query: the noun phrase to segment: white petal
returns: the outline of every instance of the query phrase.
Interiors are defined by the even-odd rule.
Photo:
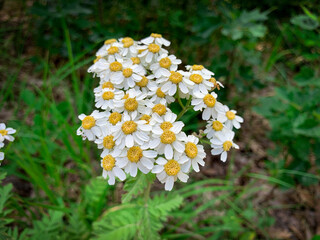
[[[159,173],[163,171],[164,169],[163,165],[155,165],[152,170],[152,173]]]
[[[126,176],[123,170],[117,167],[114,167],[113,170],[116,176],[122,181],[124,181],[126,178]]]
[[[125,140],[126,146],[127,147],[129,148],[133,146],[134,144],[134,139],[132,135],[130,134],[131,135],[127,135]]]
[[[227,158],[227,153],[225,150],[221,155],[221,161],[225,162]]]
[[[168,159],[172,159],[173,157],[173,150],[171,145],[170,144],[166,144],[165,148],[165,152],[164,153],[166,158]]]
[[[173,187],[174,183],[174,177],[173,176],[169,176],[166,181],[165,186],[165,190],[167,191],[171,191]]]
[[[177,177],[181,180],[179,181],[186,182],[187,182],[189,177],[189,176],[181,171],[180,171],[177,176],[179,176]]]

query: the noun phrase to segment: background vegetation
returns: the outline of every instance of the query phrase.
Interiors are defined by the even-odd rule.
[[[5,149],[6,158],[0,169],[0,239],[132,239],[234,239],[320,239],[319,173],[320,157],[320,14],[318,1],[296,0],[272,1],[223,1],[193,0],[181,1],[167,0],[163,1],[41,0],[1,0],[0,5],[0,121],[18,130],[15,141]],[[137,40],[153,32],[161,33],[172,42],[170,50],[187,64],[202,64],[213,71],[226,88],[219,91],[220,95],[229,106],[236,108],[246,121],[237,135],[241,151],[234,151],[226,164],[221,163],[218,158],[208,155],[205,166],[199,174],[193,174],[188,184],[177,185],[172,193],[161,193],[162,187],[157,184],[153,185],[151,191],[152,198],[146,203],[152,206],[147,213],[140,203],[144,200],[140,196],[149,177],[139,177],[137,183],[130,180],[123,185],[109,186],[100,177],[99,154],[93,145],[83,141],[75,133],[79,123],[77,117],[81,112],[90,113],[93,107],[93,89],[99,82],[85,71],[91,63],[95,52],[106,38],[129,36]],[[188,132],[205,125],[202,121],[194,122],[194,113],[183,117]]]

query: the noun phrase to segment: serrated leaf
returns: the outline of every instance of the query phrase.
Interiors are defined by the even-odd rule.
[[[316,21],[308,16],[306,15],[299,15],[294,17],[290,20],[292,24],[296,25],[306,30],[315,30],[319,25],[318,21]]]

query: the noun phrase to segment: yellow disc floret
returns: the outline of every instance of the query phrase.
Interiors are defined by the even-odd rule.
[[[190,80],[197,84],[198,84],[202,83],[203,79],[203,77],[199,74],[191,74],[190,76]]]
[[[181,74],[177,72],[172,71],[170,72],[171,74],[169,77],[169,79],[172,83],[177,84],[181,82],[183,78],[182,74]]]
[[[105,100],[109,100],[114,98],[114,92],[110,91],[107,91],[102,94],[102,98]]]
[[[192,68],[192,70],[197,71],[204,69],[204,66],[202,65],[193,65]]]
[[[110,89],[114,89],[114,85],[110,82],[104,82],[102,85],[102,89],[109,88]]]
[[[192,143],[193,142],[188,142],[187,144],[186,142],[185,148],[185,152],[188,157],[193,159],[194,158],[197,156],[198,152],[198,150],[196,144]]]
[[[161,88],[158,88],[156,92],[156,95],[160,98],[165,98],[165,93],[162,92]]]
[[[133,121],[127,121],[123,123],[122,127],[121,127],[124,134],[127,134],[125,135],[131,134],[137,130],[137,123],[136,123]]]
[[[131,59],[134,65],[135,64],[140,64],[141,62],[139,58],[137,57],[131,57]]]
[[[95,121],[94,117],[90,116],[86,116],[82,121],[82,127],[87,130],[88,130],[95,126]]]
[[[109,121],[112,125],[116,125],[120,120],[121,122],[122,116],[121,114],[117,112],[112,112],[114,113],[111,113],[109,117]]]
[[[126,68],[125,70],[124,68],[122,72],[124,77],[127,78],[131,77],[133,73],[133,70],[130,68]]]
[[[148,45],[148,50],[153,53],[158,53],[160,50],[160,46],[156,44],[152,43]]]
[[[175,135],[172,131],[168,130],[164,130],[164,132],[162,134],[160,138],[162,143],[165,144],[171,144],[176,140],[176,136]]]
[[[233,120],[235,117],[235,113],[231,111],[227,111],[226,114],[226,115],[229,120]]]
[[[169,68],[171,65],[172,64],[170,59],[167,57],[163,58],[159,61],[159,63],[160,67],[165,68]]]
[[[134,98],[127,98],[124,103],[124,107],[126,110],[131,112],[137,110],[138,106],[138,103],[136,99]]]
[[[223,143],[223,147],[224,151],[229,151],[230,150],[232,146],[232,142],[230,141],[226,141]]]
[[[103,144],[104,148],[108,149],[112,149],[115,145],[114,136],[110,135],[106,136],[105,136],[103,140]]]
[[[116,62],[112,62],[109,67],[111,71],[115,72],[123,70],[122,69],[122,64],[120,62],[114,61]]]
[[[162,35],[161,34],[153,33],[152,32],[151,37],[158,38],[162,38]]]
[[[136,85],[140,87],[146,87],[149,81],[147,77],[143,76],[142,75],[142,79],[138,82],[136,82]]]
[[[167,110],[165,105],[161,104],[156,104],[152,109],[153,112],[157,113],[161,116],[165,114]]]
[[[123,46],[124,48],[128,48],[134,44],[134,40],[133,39],[129,37],[126,37],[122,39]]]
[[[7,135],[8,133],[8,131],[4,129],[2,130],[0,130],[0,134],[3,136]]]
[[[108,49],[108,54],[112,55],[119,52],[119,48],[115,46],[113,46]]]
[[[143,153],[142,149],[138,146],[134,146],[130,148],[127,152],[127,156],[129,160],[130,161],[134,163],[135,163],[139,162],[142,157],[143,157]]]
[[[117,42],[117,40],[115,39],[109,39],[105,41],[104,44],[107,45]]]
[[[172,123],[170,122],[166,122],[166,121],[162,123],[161,122],[160,128],[163,130],[168,130],[173,127]]]
[[[111,171],[115,165],[115,159],[112,155],[108,154],[110,155],[107,155],[103,158],[102,163],[103,169],[107,171]]]
[[[140,120],[145,120],[147,123],[148,125],[150,122],[151,116],[146,114],[142,115],[144,116],[141,116]]]
[[[172,159],[173,160],[169,160],[164,166],[164,169],[167,174],[167,175],[172,176],[176,176],[179,172],[181,168],[179,163],[176,160]]]
[[[219,121],[215,120],[217,121],[213,121],[212,124],[212,128],[216,131],[221,131],[223,128],[223,124]]]
[[[211,108],[215,106],[216,100],[211,94],[207,94],[203,99],[204,103],[209,107]]]

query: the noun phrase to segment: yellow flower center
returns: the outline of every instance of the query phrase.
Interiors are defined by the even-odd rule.
[[[102,94],[102,98],[105,100],[109,100],[114,98],[114,93],[110,91],[107,91]]]
[[[177,72],[171,71],[171,76],[170,74],[169,79],[172,83],[177,84],[181,82],[183,78],[182,74],[181,74]]]
[[[131,57],[131,59],[134,65],[135,64],[140,64],[141,62],[139,58],[137,57]]]
[[[119,48],[115,46],[113,46],[108,49],[108,53],[112,55],[119,52]]]
[[[215,120],[217,121],[213,121],[212,126],[212,128],[216,131],[221,131],[223,128],[223,124],[219,121]]]
[[[146,114],[142,115],[144,116],[141,116],[140,120],[145,120],[147,123],[148,125],[150,122],[151,116]]]
[[[149,81],[147,77],[143,76],[142,75],[142,79],[138,82],[136,82],[136,85],[140,87],[146,87]]]
[[[124,95],[122,99],[128,99],[129,98],[129,94],[128,93]]]
[[[216,89],[220,90],[220,85],[219,85],[214,77],[213,77],[209,79],[210,82],[214,84],[214,85],[213,89],[218,88]]]
[[[172,64],[170,59],[167,57],[163,58],[159,61],[159,63],[160,67],[165,68],[169,68],[171,65]]]
[[[114,85],[110,82],[104,82],[102,85],[102,89],[109,88],[110,89],[114,89]]]
[[[104,170],[109,171],[111,171],[115,165],[115,158],[110,155],[107,155],[103,158],[102,165],[104,169]]]
[[[82,127],[87,130],[93,128],[91,127],[95,126],[95,119],[91,116],[86,116],[82,121]]]
[[[162,38],[162,35],[161,34],[153,33],[152,32],[151,37],[158,38]]]
[[[161,137],[161,142],[164,144],[171,144],[176,140],[176,136],[175,135],[172,131],[168,130],[164,130],[164,131],[161,136],[160,139]]]
[[[160,46],[159,46],[156,44],[152,44],[154,43],[148,45],[148,50],[153,53],[158,53],[160,50]]]
[[[97,56],[97,57],[93,62],[95,63],[101,59],[102,57],[101,56]]]
[[[2,130],[0,130],[0,134],[3,136],[7,135],[8,133],[8,131],[4,129]]]
[[[142,149],[138,146],[134,146],[130,148],[127,152],[127,156],[129,160],[130,161],[134,163],[140,162],[139,161],[142,157],[143,156]]]
[[[109,39],[105,41],[104,44],[107,45],[117,42],[117,40],[115,39]]]
[[[168,174],[166,175],[172,176],[176,176],[179,172],[181,168],[179,163],[176,160],[172,159],[173,160],[169,160],[164,166],[165,172]]]
[[[128,98],[125,100],[124,107],[126,110],[131,112],[137,110],[138,106],[138,103],[136,99],[134,98]]]
[[[114,136],[110,135],[109,135],[105,137],[104,136],[103,143],[104,148],[108,149],[112,149],[115,145]]]
[[[165,106],[162,104],[157,104],[152,108],[153,112],[157,113],[161,116],[165,114],[167,110],[166,111],[166,106]]]
[[[192,143],[193,142],[188,142],[187,144],[186,142],[185,149],[186,154],[189,158],[193,158],[192,159],[196,157],[198,153],[198,150],[196,144]]]
[[[197,84],[198,84],[202,83],[203,79],[203,77],[201,75],[197,74],[191,74],[190,76],[190,80]]]
[[[204,66],[202,65],[193,65],[192,68],[192,70],[196,71],[204,69]]]
[[[230,141],[226,141],[223,143],[223,147],[224,151],[229,151],[230,150],[232,146],[232,142]]]
[[[119,62],[112,62],[109,67],[111,71],[116,72],[122,70],[122,64]]]
[[[235,117],[235,113],[231,111],[227,111],[226,114],[226,115],[229,120],[233,120]]]
[[[131,77],[133,73],[133,70],[131,68],[127,68],[122,71],[124,77],[127,78]]]
[[[121,114],[117,112],[112,112],[114,113],[111,113],[109,117],[109,121],[112,125],[116,125],[120,120],[121,122],[122,116]]]
[[[204,103],[209,107],[211,108],[215,106],[216,100],[211,94],[207,94],[203,99]]]
[[[124,122],[121,128],[122,128],[123,133],[127,135],[130,134],[131,134],[137,130],[137,124],[133,121],[127,121],[125,122]]]
[[[172,123],[170,122],[163,122],[162,124],[161,122],[160,128],[163,130],[168,130],[172,127],[173,127]]]
[[[162,92],[161,88],[158,88],[156,92],[156,95],[161,98],[165,98],[165,93]]]
[[[124,48],[128,48],[134,44],[134,40],[133,39],[129,37],[126,37],[122,39],[123,46]]]

